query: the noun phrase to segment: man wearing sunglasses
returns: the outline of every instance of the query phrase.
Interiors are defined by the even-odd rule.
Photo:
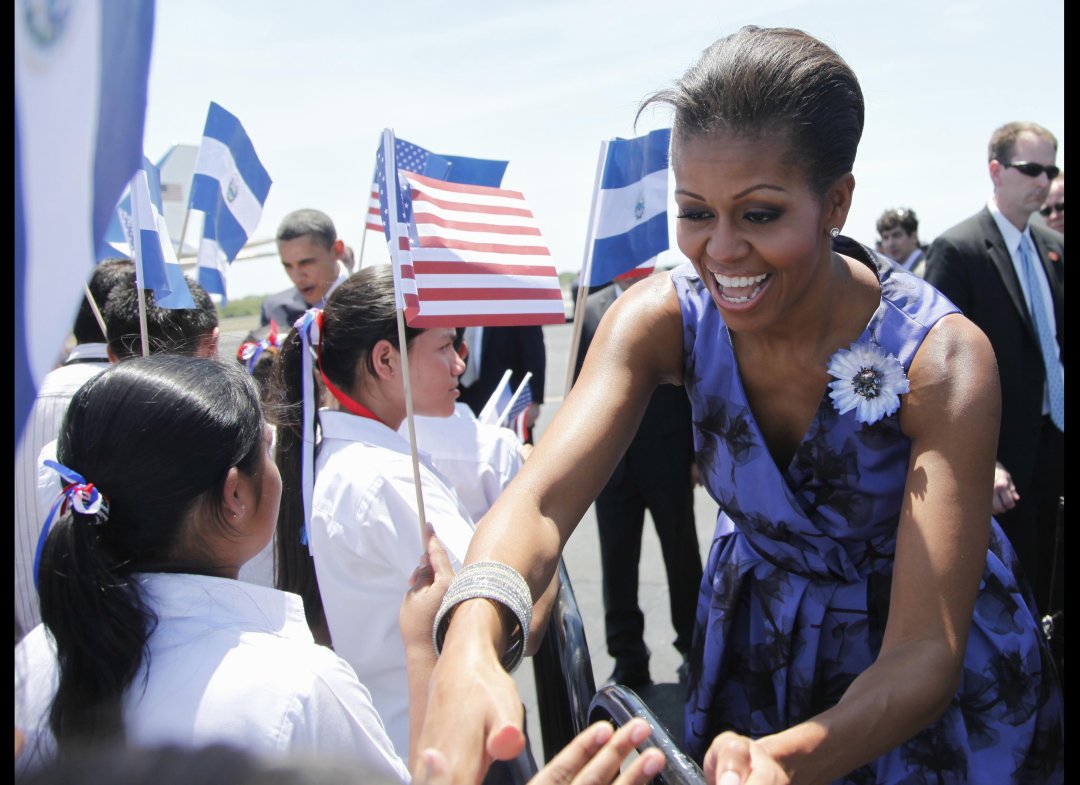
[[[1048,227],[1063,235],[1064,231],[1064,174],[1061,170],[1051,183],[1047,199],[1039,212],[1045,220]]]
[[[994,131],[989,147],[989,172],[994,191],[985,208],[938,237],[929,249],[926,279],[952,300],[989,337],[996,354],[1001,384],[1002,410],[993,493],[993,510],[1016,550],[1042,613],[1046,611],[1051,597],[1058,498],[1063,495],[1064,439],[1064,277],[1064,237],[1027,219],[1045,203],[1051,182],[1058,174],[1056,137],[1035,123],[1010,123]],[[1053,591],[1058,598],[1064,589],[1059,570]]]

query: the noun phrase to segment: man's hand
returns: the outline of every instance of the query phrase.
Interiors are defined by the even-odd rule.
[[[999,515],[1013,509],[1020,498],[1017,492],[1010,473],[1000,462],[996,462],[994,478],[992,504],[992,514]]]

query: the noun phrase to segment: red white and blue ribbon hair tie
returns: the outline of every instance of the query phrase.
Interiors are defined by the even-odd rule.
[[[52,460],[45,460],[43,464],[60,475],[63,484],[63,488],[50,510],[43,526],[36,548],[33,574],[36,588],[38,584],[38,573],[42,551],[53,521],[64,514],[70,509],[83,515],[96,517],[90,522],[98,524],[107,520],[109,509],[108,500],[96,487],[77,472]]]
[[[257,364],[264,353],[269,350],[279,351],[281,340],[278,332],[276,323],[272,321],[270,331],[266,337],[257,341],[245,341],[239,348],[237,354],[239,361],[243,363],[249,373],[253,373]]]
[[[309,546],[308,527],[311,517],[314,474],[315,416],[319,403],[313,379],[313,361],[318,366],[318,353],[321,348],[321,335],[323,319],[323,311],[318,308],[311,308],[295,321],[294,327],[299,333],[303,343],[302,362],[302,416],[303,420],[302,439],[302,487],[304,519],[301,531],[301,543]]]

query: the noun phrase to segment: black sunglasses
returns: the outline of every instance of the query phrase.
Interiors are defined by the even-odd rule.
[[[1040,209],[1039,212],[1043,217],[1049,217],[1053,212],[1064,213],[1064,201],[1046,205]]]
[[[1030,162],[1002,162],[1002,165],[1007,168],[1015,168],[1026,176],[1032,177],[1036,177],[1045,172],[1050,180],[1055,179],[1061,170],[1056,165],[1045,166],[1041,164]]]

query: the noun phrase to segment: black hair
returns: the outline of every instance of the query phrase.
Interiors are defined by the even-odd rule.
[[[256,391],[248,375],[234,364],[175,355],[160,355],[118,363],[87,382],[74,396],[62,424],[58,441],[57,460],[92,483],[107,500],[108,510],[89,516],[70,510],[52,525],[44,547],[38,576],[42,619],[56,643],[60,681],[48,721],[61,750],[122,735],[122,696],[140,670],[156,619],[134,574],[148,572],[216,573],[213,554],[200,549],[200,532],[209,526],[229,533],[220,505],[227,475],[232,466],[248,476],[259,477],[264,461],[262,422]]]
[[[875,227],[880,235],[899,226],[908,236],[918,231],[918,219],[914,211],[909,208],[889,208],[879,218]]]
[[[864,99],[858,81],[848,64],[828,46],[799,29],[746,27],[712,44],[672,88],[656,92],[644,100],[638,114],[652,104],[667,105],[674,109],[673,142],[722,134],[767,138],[775,137],[787,142],[793,162],[801,166],[807,174],[811,188],[822,195],[837,178],[851,171],[864,124]]]
[[[321,211],[312,209],[301,209],[292,212],[285,216],[278,228],[276,236],[276,241],[286,241],[308,236],[326,248],[331,248],[337,239],[336,229],[330,217]]]
[[[276,460],[282,479],[282,497],[276,539],[276,584],[279,589],[299,594],[303,599],[308,622],[313,631],[324,631],[326,621],[310,551],[300,540],[305,526],[303,507],[302,468],[303,427],[302,416],[302,340],[294,328],[286,338],[277,361],[274,388],[269,408],[277,426]],[[333,385],[347,394],[356,387],[357,371],[362,362],[368,373],[375,374],[371,351],[379,341],[388,340],[395,348],[399,347],[393,277],[389,264],[362,269],[339,285],[330,296],[323,312],[320,353],[322,369]],[[422,330],[406,326],[406,340],[410,343]],[[316,390],[323,388],[316,378]]]
[[[118,284],[123,283],[126,278],[134,275],[134,265],[131,260],[124,258],[117,258],[103,261],[97,265],[88,283],[89,290],[99,310],[103,308],[112,289]],[[103,333],[88,299],[84,296],[72,330],[77,343],[105,343],[107,339]]]
[[[218,325],[218,316],[214,304],[206,290],[196,282],[186,277],[196,307],[192,309],[170,309],[157,306],[151,289],[145,291],[148,342],[151,354],[165,353],[194,355]],[[119,358],[123,359],[141,354],[140,324],[137,288],[133,269],[114,285],[102,309],[107,328],[109,349]]]

